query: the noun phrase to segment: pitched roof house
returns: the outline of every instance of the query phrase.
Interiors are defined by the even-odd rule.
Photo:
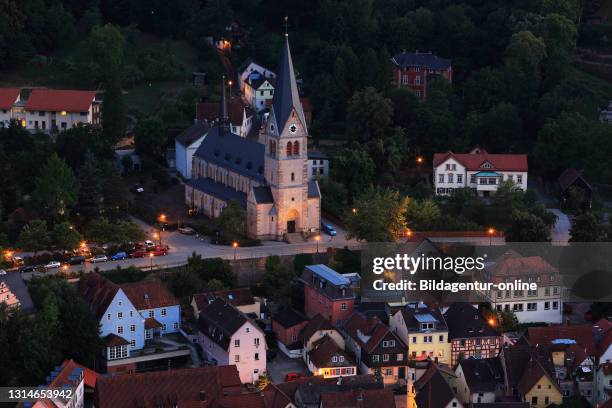
[[[304,327],[308,324],[308,320],[306,317],[292,309],[287,308],[280,311],[273,315],[272,320],[272,331],[275,333],[278,347],[283,353],[292,358],[297,358],[302,357],[302,343],[300,340],[300,333]]]
[[[217,298],[200,311],[198,322],[198,340],[208,358],[220,365],[236,364],[242,383],[248,383],[256,381],[266,370],[266,348],[265,335],[260,327],[235,307],[221,298]]]
[[[175,137],[175,167],[180,174],[186,179],[191,179],[192,173],[193,156],[206,136],[210,128],[208,123],[198,121],[193,125],[183,131]]]
[[[355,363],[349,355],[328,335],[325,335],[313,343],[311,350],[306,353],[306,363],[308,368],[313,375],[321,375],[325,378],[342,377],[357,375],[357,368]]]
[[[37,88],[32,90],[24,105],[25,116],[23,117],[22,126],[25,122],[25,128],[33,130],[62,130],[82,123],[91,124],[100,124],[100,103],[96,99],[96,91],[43,89]]]
[[[229,128],[231,132],[242,137],[247,137],[251,131],[255,118],[255,112],[239,98],[231,98],[227,104],[227,113],[229,121]],[[220,120],[219,102],[200,102],[196,104],[196,123],[202,123],[212,125]]]
[[[30,405],[33,408],[46,408],[83,407],[86,400],[89,400],[92,393],[96,386],[100,374],[77,363],[73,359],[65,360],[52,371],[46,379],[46,386],[50,388],[55,388],[71,390],[73,394],[69,397],[53,399],[38,399]]]
[[[436,364],[429,364],[426,371],[414,384],[414,388],[416,392],[416,396],[415,400],[418,408],[462,408],[463,406],[448,383],[440,372]]]
[[[96,407],[103,408],[127,408],[138,407],[142,408],[179,407],[219,408],[240,406],[247,407],[264,407],[262,397],[257,393],[249,392],[243,388],[236,367],[232,366],[212,366],[197,368],[190,368],[99,378],[96,390]]]
[[[407,354],[407,348],[405,344],[395,332],[391,331],[387,325],[382,322],[375,316],[369,320],[360,312],[354,312],[347,321],[344,327],[346,338],[347,349],[353,352],[362,373],[372,373],[380,371],[385,384],[398,384],[406,378]]]
[[[21,92],[19,88],[0,88],[0,128],[5,128],[9,126],[12,119],[14,119],[13,114],[13,107],[19,102],[20,98],[20,92]]]
[[[299,336],[302,343],[303,357],[306,361],[306,354],[312,349],[314,342],[315,342],[326,335],[330,337],[343,349],[345,348],[345,344],[344,339],[340,332],[331,322],[321,315],[318,314],[311,318],[301,331]]]
[[[504,381],[503,374],[503,369],[499,357],[480,359],[471,357],[460,361],[455,369],[456,377],[455,383],[457,391],[457,395],[461,403],[465,405],[479,403],[495,403],[503,394]]]
[[[472,357],[479,358],[488,358],[497,356],[502,344],[502,338],[498,334],[488,323],[480,311],[469,303],[456,302],[451,304],[444,314],[444,318],[448,326],[448,337],[451,343],[451,366],[454,368],[458,361],[464,358]]]
[[[391,60],[394,73],[393,80],[397,87],[407,88],[413,91],[417,97],[423,100],[427,99],[428,84],[431,77],[442,77],[452,83],[452,71],[451,60],[440,58],[430,52],[417,52],[402,52],[395,55]]]
[[[191,305],[194,311],[194,315],[197,319],[201,310],[205,308],[209,303],[213,302],[216,298],[220,298],[234,306],[243,313],[248,314],[253,313],[256,319],[260,317],[260,303],[254,298],[250,289],[248,288],[238,288],[229,290],[211,291],[194,294],[191,301]]]

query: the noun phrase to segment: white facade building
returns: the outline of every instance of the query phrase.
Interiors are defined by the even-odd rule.
[[[308,151],[308,180],[315,180],[329,177],[329,159],[327,155],[319,151]]]
[[[15,107],[20,101],[20,88],[0,88],[0,128],[5,128],[9,126],[11,120],[14,119],[14,113]]]
[[[175,138],[175,166],[177,171],[186,179],[191,179],[192,175],[192,170],[193,156],[208,133],[209,127],[206,123],[198,122]]]
[[[518,187],[523,190],[527,190],[527,182],[528,170],[527,155],[521,154],[490,154],[481,149],[474,149],[468,154],[456,154],[451,152],[434,154],[433,167],[434,184],[436,195],[451,195],[455,189],[464,188],[472,188],[479,196],[488,197],[497,190],[502,181],[510,180]]]

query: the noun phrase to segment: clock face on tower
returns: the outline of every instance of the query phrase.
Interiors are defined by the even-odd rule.
[[[289,131],[292,133],[296,133],[297,131],[297,125],[295,124],[291,124],[289,128]]]

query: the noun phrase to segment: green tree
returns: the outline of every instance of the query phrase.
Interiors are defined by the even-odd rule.
[[[406,216],[409,225],[413,230],[424,231],[433,230],[441,216],[440,209],[434,200],[430,198],[422,201],[410,200],[407,207]]]
[[[518,319],[515,313],[511,310],[506,310],[502,311],[497,312],[498,315],[499,329],[502,333],[514,331],[518,330],[519,324]]]
[[[562,15],[558,14],[548,14],[544,20],[544,24],[545,30],[544,39],[546,46],[547,57],[545,63],[545,74],[547,78],[551,83],[555,83],[561,80],[566,74],[572,62],[574,51],[576,46],[577,32],[576,26],[573,21]]]
[[[107,24],[103,26],[94,26],[91,30],[87,39],[86,66],[88,75],[96,81],[107,83],[111,81],[119,78],[122,73],[124,57],[125,40],[119,28],[111,24]],[[108,98],[105,97],[105,103]]]
[[[264,276],[262,280],[261,286],[264,291],[266,297],[282,304],[287,304],[290,302],[291,290],[291,284],[296,275],[294,273],[291,269],[282,265],[279,256],[270,256],[266,258],[265,265]]]
[[[372,184],[375,172],[375,165],[373,161],[365,150],[356,147],[342,149],[333,156],[331,172],[334,179],[344,184],[348,189],[349,197],[353,198],[360,194],[364,191]]]
[[[96,164],[96,159],[92,152],[88,150],[85,154],[85,159],[84,163],[79,170],[78,177],[79,179],[78,210],[81,215],[88,216],[97,216],[101,213],[103,206],[102,186],[101,188],[102,177]]]
[[[134,139],[137,151],[142,154],[157,158],[161,157],[163,149],[165,145],[165,137],[163,124],[158,118],[149,118],[140,123],[136,128],[135,133],[135,139]]]
[[[528,212],[514,209],[512,212],[510,219],[510,226],[506,229],[505,234],[506,242],[537,242],[550,241],[550,233],[549,228],[542,219]]]
[[[128,206],[128,189],[117,169],[110,162],[106,162],[102,167],[102,172],[105,176],[102,185],[102,192],[104,207],[106,213],[117,214],[126,211]]]
[[[119,75],[115,74],[106,81],[104,100],[102,107],[102,113],[103,117],[102,124],[103,132],[106,139],[114,143],[124,136],[126,128],[126,109],[123,97],[121,82]]]
[[[78,183],[69,167],[54,153],[42,168],[40,176],[36,178],[33,198],[38,207],[45,216],[52,220],[65,218],[69,209],[70,209],[77,203],[78,189]]]
[[[77,248],[81,239],[81,237],[77,230],[67,222],[60,223],[56,223],[53,228],[51,232],[51,241],[57,248],[68,251]]]
[[[228,287],[219,279],[213,278],[207,282],[205,286],[208,291],[219,291],[228,289]]]
[[[19,235],[17,245],[24,250],[29,251],[33,251],[35,255],[39,251],[48,248],[50,242],[50,238],[46,221],[42,220],[32,220],[27,226]]]
[[[194,294],[200,292],[204,286],[202,279],[192,270],[188,268],[181,269],[172,275],[169,281],[169,285],[174,295],[180,298],[186,298],[190,297]]]
[[[229,201],[226,207],[223,209],[219,218],[219,225],[224,238],[227,240],[234,240],[239,239],[245,235],[245,224],[246,214],[240,204],[234,201]]]
[[[605,239],[606,230],[606,226],[598,216],[590,211],[577,216],[572,223],[570,230],[570,242],[597,242]]]
[[[406,229],[406,218],[405,216],[408,205],[408,198],[400,196],[399,192],[386,189],[386,190],[370,188],[354,202],[354,211],[348,211],[344,217],[349,239],[354,238],[371,242],[388,242],[393,241],[398,237],[402,235]]]
[[[466,135],[472,144],[484,146],[491,151],[499,151],[508,147],[509,143],[515,144],[521,141],[523,137],[522,121],[517,110],[512,104],[506,103],[500,103],[484,113],[478,112],[470,112],[467,116],[464,125]]]
[[[393,107],[391,101],[380,93],[373,87],[368,87],[355,93],[348,102],[347,111],[348,132],[351,139],[366,142],[375,139],[383,138],[389,130],[392,123]]]

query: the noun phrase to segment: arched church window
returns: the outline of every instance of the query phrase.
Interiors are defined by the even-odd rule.
[[[299,142],[297,141],[296,140],[293,144],[293,155],[299,155]]]
[[[276,144],[274,140],[270,141],[270,145],[269,147],[271,157],[276,155]]]
[[[287,156],[291,156],[292,154],[292,144],[291,142],[287,142],[286,150],[286,154]]]

